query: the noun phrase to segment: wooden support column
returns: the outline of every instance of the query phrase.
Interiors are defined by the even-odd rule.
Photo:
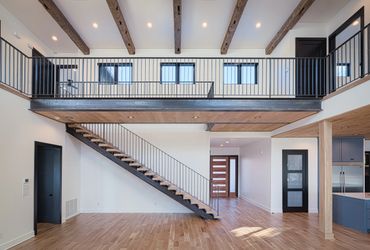
[[[333,229],[332,214],[332,124],[329,120],[325,120],[319,123],[319,183],[320,181],[319,190],[319,194],[320,198],[319,203],[319,218],[320,230],[323,232],[325,239],[334,239]]]

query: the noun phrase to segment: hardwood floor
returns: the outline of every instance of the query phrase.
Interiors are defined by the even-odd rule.
[[[337,249],[370,249],[370,234],[365,234],[350,230],[334,224],[335,241],[324,240],[318,229],[318,214],[293,213],[285,214],[270,214],[241,199],[225,199],[220,202],[222,219],[214,221],[206,221],[192,214],[81,214],[62,225],[57,225],[12,249],[224,249]]]

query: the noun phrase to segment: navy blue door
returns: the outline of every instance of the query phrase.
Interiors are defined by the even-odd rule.
[[[36,199],[35,203],[37,204],[35,214],[38,217],[34,219],[36,223],[50,223],[57,224],[61,223],[61,147],[53,145],[45,144],[36,142],[35,149],[35,185],[36,189],[35,191]]]

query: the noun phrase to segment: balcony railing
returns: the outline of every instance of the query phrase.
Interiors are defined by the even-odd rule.
[[[28,57],[5,40],[1,38],[0,49],[0,82],[32,98],[315,98],[320,98],[370,73],[369,54],[369,25],[365,28],[354,35],[327,56],[319,58],[238,58],[210,57],[206,58],[142,57],[119,58],[87,57],[54,57],[50,58],[38,57]],[[171,66],[166,70],[162,70],[163,65]],[[177,65],[185,65],[183,69]]]

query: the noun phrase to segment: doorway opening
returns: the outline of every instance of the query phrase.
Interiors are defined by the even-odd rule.
[[[283,150],[283,212],[308,212],[308,150]]]
[[[326,38],[296,38],[296,97],[314,97],[316,96],[321,97],[325,95],[326,85],[325,87],[326,71],[326,64],[324,59],[327,54],[326,52],[327,42]],[[307,58],[322,58],[320,59],[310,60]]]
[[[211,197],[234,198],[238,197],[238,156],[236,155],[222,156],[219,155],[215,156],[211,156],[210,173],[212,185],[211,183]]]
[[[62,147],[60,146],[39,142],[35,142],[35,154],[34,183],[34,230],[37,235],[37,228],[46,228],[53,224],[61,224],[61,198],[62,172]]]

